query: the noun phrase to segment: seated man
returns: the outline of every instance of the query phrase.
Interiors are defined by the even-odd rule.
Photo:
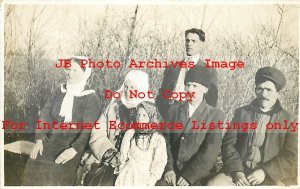
[[[223,112],[207,104],[204,97],[208,90],[213,84],[213,77],[216,73],[215,70],[210,70],[199,65],[197,65],[188,71],[187,72],[184,82],[186,91],[194,94],[190,102],[186,101],[178,106],[172,106],[167,116],[166,122],[182,123],[184,129],[177,131],[170,131],[166,135],[168,161],[162,179],[157,182],[156,185],[163,186],[171,185],[176,186],[201,185],[205,184],[208,176],[210,176],[216,162],[218,154],[221,148],[222,134],[220,130],[207,130],[209,129],[197,130],[193,130],[193,122],[206,122],[204,123],[223,121],[225,116]]]
[[[265,67],[258,70],[255,77],[255,82],[256,86],[255,90],[257,97],[251,104],[240,108],[236,110],[232,123],[256,123],[256,129],[243,132],[240,130],[228,130],[223,140],[222,151],[222,156],[224,164],[224,173],[219,173],[216,177],[209,181],[208,185],[235,185],[239,186],[260,185],[287,185],[296,184],[297,176],[297,132],[291,130],[291,123],[296,122],[287,111],[283,109],[278,99],[278,92],[285,86],[286,82],[284,74],[280,71],[274,68],[269,67]],[[289,126],[288,130],[268,129],[271,124],[279,123],[283,126],[286,121]]]

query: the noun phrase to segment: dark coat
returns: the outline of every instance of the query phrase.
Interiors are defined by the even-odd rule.
[[[75,130],[55,130],[36,130],[36,140],[39,139],[43,140],[43,155],[38,154],[37,159],[29,159],[27,163],[22,184],[25,185],[73,185],[76,178],[76,172],[85,149],[88,145],[91,129],[85,130],[81,129]],[[72,117],[72,122],[89,123],[93,124],[99,118],[100,110],[98,96],[94,93],[79,97],[74,97]],[[55,121],[59,123],[63,121],[63,117],[59,116],[60,108],[63,100],[66,93],[62,93],[59,87],[48,99],[41,112],[39,119],[40,121],[53,123],[51,122]],[[64,164],[56,164],[55,160],[62,152],[72,146],[77,152],[76,156]]]
[[[170,131],[166,136],[168,157],[168,161],[165,169],[165,173],[173,169],[178,174],[185,179],[192,185],[201,182],[201,180],[210,174],[217,160],[218,153],[220,152],[222,138],[222,134],[220,130],[193,130],[191,125],[193,120],[196,120],[198,123],[202,121],[206,123],[222,121],[224,120],[225,116],[223,112],[209,105],[204,100],[198,107],[193,115],[189,120],[188,115],[188,103],[186,102],[182,104],[177,109],[175,106],[171,107],[167,117],[167,122],[181,122],[184,126],[183,130],[177,131]]]
[[[163,75],[164,75],[162,84],[160,90],[159,88],[159,93],[156,98],[156,103],[159,111],[163,118],[165,119],[169,110],[171,106],[171,105],[168,100],[163,98],[162,95],[163,91],[167,90],[174,91],[174,90],[176,86],[179,75],[181,69],[180,66],[178,66],[174,68],[172,67],[166,68]],[[215,107],[217,103],[218,96],[217,81],[217,76],[215,79],[215,84],[211,86],[209,90],[205,96],[205,99],[208,104]],[[199,65],[203,65],[203,67],[205,63],[200,59],[197,64]]]
[[[257,168],[262,168],[271,179],[274,182],[280,181],[287,184],[296,183],[297,173],[297,132],[291,132],[290,127],[289,130],[270,130],[266,129],[266,134],[264,143],[261,150],[262,156],[262,165]],[[224,169],[226,173],[230,173],[238,171],[245,172],[244,162],[249,148],[250,137],[255,130],[249,130],[245,132],[234,130],[228,130],[223,140],[222,151],[222,156],[224,164]],[[261,113],[255,100],[251,104],[240,108],[236,110],[232,122],[249,123],[253,123],[254,121],[255,112]],[[296,121],[289,113],[282,108],[278,100],[272,111],[267,114],[271,116],[270,123],[280,122],[283,126],[285,119],[288,123]]]

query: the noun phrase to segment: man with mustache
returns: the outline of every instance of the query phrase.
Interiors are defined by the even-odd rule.
[[[165,69],[164,74],[162,85],[160,89],[159,88],[159,93],[156,99],[156,103],[159,111],[163,118],[166,119],[167,114],[169,110],[172,105],[179,105],[180,103],[179,99],[164,99],[162,95],[163,91],[170,90],[170,92],[177,92],[177,93],[185,91],[184,86],[184,81],[188,68],[182,68],[178,66],[174,68],[172,66]],[[183,62],[188,62],[193,61],[195,65],[200,65],[204,66],[205,62],[199,58],[204,53],[202,53],[204,45],[203,44],[205,41],[205,33],[201,29],[193,28],[185,31],[185,38],[186,56]],[[207,103],[208,104],[215,107],[217,103],[218,96],[217,83],[217,75],[213,75],[214,80],[212,85],[209,90],[204,97]]]
[[[256,86],[255,91],[257,98],[251,104],[237,109],[234,115],[232,122],[255,122],[257,126],[256,130],[250,130],[246,132],[239,130],[228,130],[223,140],[222,149],[222,157],[224,164],[223,171],[208,182],[208,185],[234,185],[238,186],[261,185],[288,185],[297,184],[297,132],[292,132],[291,127],[287,130],[268,130],[266,126],[269,123],[279,123],[283,125],[285,120],[291,123],[296,121],[287,111],[283,109],[278,98],[280,89],[283,89],[286,83],[286,79],[283,73],[277,69],[270,67],[263,67],[258,70],[255,77],[255,82]]]

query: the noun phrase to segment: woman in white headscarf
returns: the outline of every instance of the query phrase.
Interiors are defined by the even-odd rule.
[[[53,129],[47,130],[36,130],[35,143],[25,169],[22,185],[73,185],[76,178],[76,171],[80,162],[80,160],[88,144],[89,136],[91,130],[75,129],[61,129],[57,130]],[[51,122],[63,123],[90,123],[92,124],[97,120],[100,113],[100,104],[97,96],[94,90],[89,90],[86,84],[87,80],[91,74],[91,68],[85,67],[81,67],[80,62],[87,57],[77,56],[72,58],[71,59],[71,67],[64,69],[67,76],[67,83],[62,84],[50,97],[47,101],[42,110],[39,119],[39,121],[53,123]]]
[[[139,103],[146,100],[154,102],[153,99],[149,99],[148,97],[142,98],[136,98],[130,97],[130,91],[138,90],[136,91],[141,92],[147,93],[149,89],[149,79],[147,73],[139,70],[131,70],[126,76],[124,82],[118,91],[121,95],[121,99],[113,99],[105,110],[100,117],[98,121],[101,129],[93,129],[91,135],[89,143],[94,156],[98,162],[102,162],[108,159],[112,162],[116,163],[117,159],[112,157],[120,150],[121,143],[125,132],[125,130],[114,129],[110,129],[110,121],[115,121],[116,126],[119,122],[126,123],[135,122],[135,109]],[[114,180],[109,180],[113,177],[102,179],[107,181],[105,185],[114,184]],[[93,156],[89,161],[93,161]],[[94,185],[89,183],[86,185]],[[97,183],[97,185],[101,185],[101,183]]]

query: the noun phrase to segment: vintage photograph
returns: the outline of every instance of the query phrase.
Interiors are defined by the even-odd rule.
[[[299,4],[279,3],[260,4],[255,2],[226,4],[221,2],[211,4],[195,1],[130,2],[82,1],[17,2],[3,1],[1,5],[3,13],[3,61],[2,68],[3,89],[3,105],[1,125],[1,171],[1,186],[216,186],[299,186],[298,173],[299,44]]]

